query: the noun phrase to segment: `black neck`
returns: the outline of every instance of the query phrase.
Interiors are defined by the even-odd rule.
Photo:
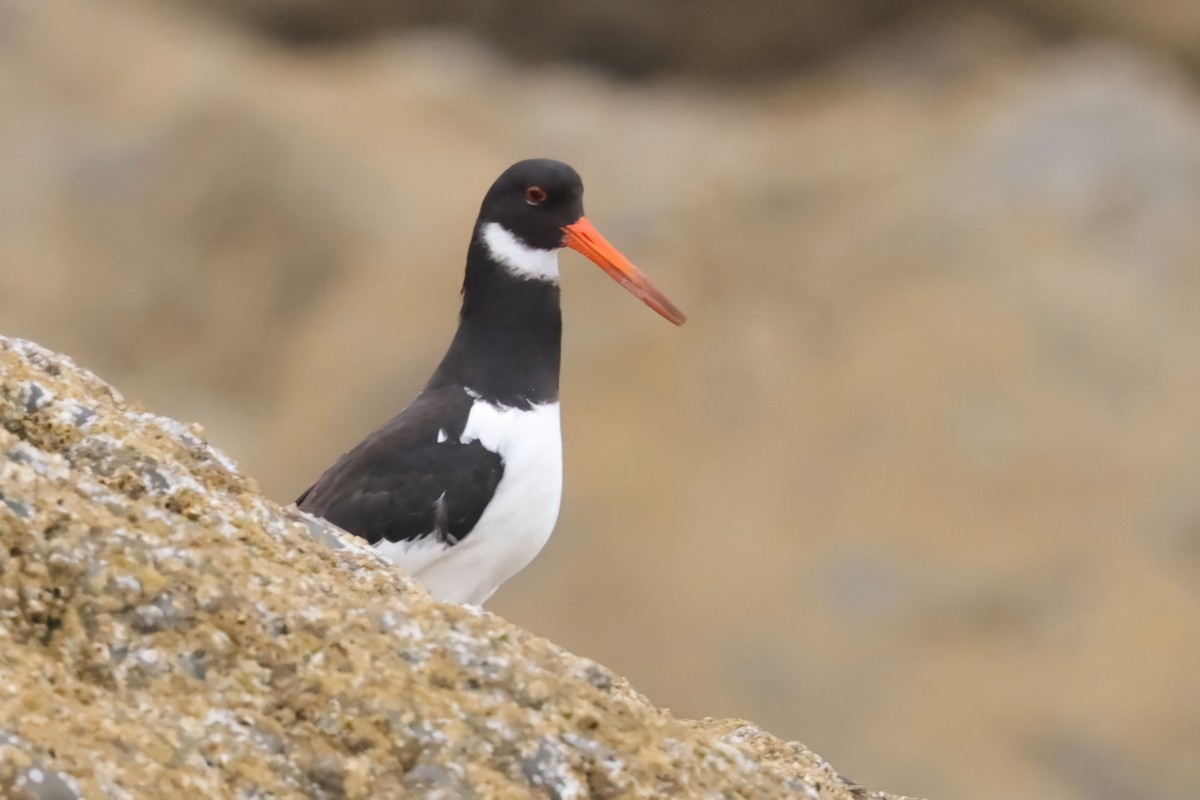
[[[468,253],[459,328],[445,356],[429,383],[429,387],[458,384],[477,392],[487,401],[508,406],[524,407],[557,400],[560,362],[562,328],[559,285],[545,281],[519,279],[495,262],[477,236],[473,236]]]

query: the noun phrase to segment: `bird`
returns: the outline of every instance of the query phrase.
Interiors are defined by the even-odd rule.
[[[513,164],[497,178],[485,195],[468,245],[458,328],[435,372],[409,406],[338,459],[296,501],[297,507],[362,539],[385,558],[400,565],[439,600],[481,607],[502,584],[526,567],[548,542],[560,512],[563,478],[559,393],[562,326],[558,251],[565,246],[585,256],[666,320],[681,326],[687,319],[584,215],[582,179],[573,167],[552,159],[528,159]]]

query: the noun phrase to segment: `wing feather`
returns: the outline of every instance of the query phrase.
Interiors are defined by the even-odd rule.
[[[408,409],[347,453],[297,500],[297,506],[303,510],[326,519],[374,545],[382,543],[417,543],[429,537],[450,546],[468,536],[493,496],[505,469],[502,458],[477,440],[464,444],[459,441],[473,400],[461,391],[446,397],[437,392],[425,392]]]

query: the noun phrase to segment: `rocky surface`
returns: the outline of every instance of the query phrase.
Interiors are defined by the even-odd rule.
[[[201,431],[128,405],[114,389],[65,358],[21,339],[0,339],[0,652],[0,794],[21,798],[303,797],[814,798],[847,800],[886,797],[849,784],[803,745],[779,741],[746,722],[725,720],[684,721],[656,709],[621,678],[483,611],[437,603],[390,566],[347,541],[332,548],[312,536],[310,526],[320,526],[266,500],[232,462],[205,442]]]
[[[842,0],[834,4],[817,0],[763,0],[751,5],[732,4],[721,0],[668,0],[652,3],[635,0],[610,0],[604,3],[564,3],[503,0],[481,3],[468,0],[346,0],[336,3],[308,0],[281,3],[268,0],[219,0],[196,5],[209,9],[216,8],[286,42],[305,44],[339,42],[417,27],[436,26],[466,32],[501,47],[517,61],[537,64],[552,60],[587,62],[619,75],[633,77],[666,72],[685,72],[710,77],[739,78],[777,74],[834,52],[840,47],[918,10],[936,5],[936,0]]]

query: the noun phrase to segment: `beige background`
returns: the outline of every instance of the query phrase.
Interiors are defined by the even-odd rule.
[[[809,745],[870,787],[937,798],[1194,798],[1200,790],[1200,184],[1199,12],[1168,1],[1130,21],[1114,3],[1090,13],[1064,0],[1031,17],[1019,2],[984,10],[910,3],[890,21],[851,18],[801,56],[703,64],[712,26],[683,54],[633,81],[588,64],[520,64],[462,34],[361,24],[377,34],[307,47],[157,3],[0,2],[0,326],[71,354],[155,410],[198,422],[278,500],[289,501],[345,448],[410,401],[452,335],[465,243],[483,190],[509,162],[536,154],[566,159],[585,176],[589,217],[692,317],[675,330],[573,254],[564,255],[566,499],[556,536],[538,561],[497,595],[492,610],[626,675],[656,702],[688,716],[741,715]]]

